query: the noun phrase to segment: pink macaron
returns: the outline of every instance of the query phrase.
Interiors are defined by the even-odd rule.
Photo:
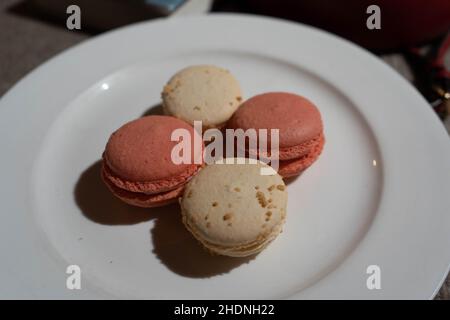
[[[109,139],[103,154],[102,171],[102,178],[113,194],[128,204],[144,207],[152,207],[164,205],[171,202],[181,196],[185,185],[198,171],[203,164],[195,164],[195,158],[202,160],[195,153],[202,152],[203,146],[201,137],[196,137],[201,144],[200,150],[194,150],[194,137],[199,134],[187,123],[174,117],[153,115],[140,118],[125,124],[112,134]],[[187,163],[180,163],[172,160],[172,150],[179,143],[171,139],[172,133],[178,129],[185,129],[191,135],[191,161]]]
[[[279,157],[280,163],[279,170],[279,174],[285,178],[297,175],[311,165],[319,156],[323,148],[325,141],[323,131],[323,125],[320,113],[318,109],[312,102],[305,98],[296,94],[281,92],[271,92],[254,96],[243,103],[230,120],[227,125],[228,128],[245,130],[250,129],[279,129]],[[256,150],[246,150],[251,156],[259,151]],[[270,147],[270,133],[267,138]]]

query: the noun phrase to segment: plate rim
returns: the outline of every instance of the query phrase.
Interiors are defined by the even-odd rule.
[[[308,26],[279,19],[240,14],[213,14],[205,16],[179,17],[172,19],[160,19],[138,23],[110,31],[87,40],[58,54],[29,73],[0,98],[0,114],[9,112],[10,104],[25,89],[40,77],[45,78],[46,69],[53,68],[59,64],[66,64],[67,60],[75,55],[95,49],[101,41],[105,43],[125,34],[142,31],[147,28],[157,28],[153,26],[163,24],[172,25],[187,24],[222,23],[241,20],[239,23],[258,25],[270,23],[275,28],[290,30],[297,29],[299,33],[312,35],[322,41],[329,41],[337,46],[338,50],[348,51],[361,58],[364,63],[368,61],[388,75],[392,81],[397,82],[403,91],[410,93],[410,98],[418,105],[426,106],[426,102],[414,88],[392,69],[387,66],[371,53],[344,39],[339,38],[324,31]],[[424,121],[428,121],[427,130],[433,131],[433,135],[439,137],[441,143],[447,138],[446,131],[430,108],[421,110],[417,106],[415,111],[425,117]],[[444,281],[447,274],[450,269],[450,256],[448,254],[446,272],[436,285],[433,291],[423,295],[418,295],[426,298],[432,298],[437,292]],[[308,288],[293,296],[293,298],[316,298],[321,295],[312,288]],[[441,150],[443,158],[450,159],[450,149],[448,145]],[[0,146],[7,146],[9,150],[14,149],[7,143],[16,141],[0,138]],[[356,249],[347,256],[346,260],[350,259],[361,247],[361,242]],[[369,294],[366,298],[384,298],[386,295]],[[329,274],[318,282],[329,281]],[[341,265],[331,273],[336,272],[346,265]],[[450,183],[447,183],[446,190],[450,190]],[[6,117],[0,117],[0,124],[4,124],[1,119]],[[450,245],[450,239],[447,239],[447,245]],[[340,296],[331,294],[331,298]],[[362,241],[366,241],[367,233]],[[97,292],[91,296],[96,297]],[[0,134],[4,132],[0,128]],[[337,87],[343,92],[341,88]]]

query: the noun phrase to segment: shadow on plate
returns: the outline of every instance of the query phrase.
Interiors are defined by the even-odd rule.
[[[76,203],[84,215],[86,217],[94,222],[106,225],[129,225],[151,220],[155,213],[143,208],[133,207],[124,203],[111,194],[102,180],[101,175],[101,161],[99,160],[86,169],[80,176],[75,187],[74,194]]]
[[[222,256],[213,256],[202,247],[185,228],[181,220],[180,208],[177,203],[158,208],[141,208],[128,205],[113,196],[104,184],[101,178],[101,161],[99,160],[87,168],[80,176],[75,187],[74,193],[75,201],[85,217],[94,222],[105,225],[129,225],[154,220],[153,226],[150,232],[150,239],[153,244],[152,253],[170,270],[182,276],[194,278],[200,278],[211,277],[228,272],[237,267],[252,260],[255,256],[244,258],[234,258]]]
[[[170,213],[161,215],[156,220],[153,228],[150,232],[155,254],[170,270],[180,275],[193,278],[201,278],[210,277],[228,272],[237,267],[252,260],[255,256],[243,258],[236,258],[209,254],[202,246],[187,230],[183,225],[178,204],[173,204]]]

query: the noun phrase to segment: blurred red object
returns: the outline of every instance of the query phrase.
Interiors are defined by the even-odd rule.
[[[344,1],[324,0],[247,0],[252,9],[262,14],[290,19],[319,27],[340,35],[370,49],[381,50],[396,49],[420,44],[445,34],[450,28],[450,0],[348,0]],[[366,12],[369,5],[378,5],[381,10],[381,30],[369,30],[366,26],[366,21],[369,16]]]

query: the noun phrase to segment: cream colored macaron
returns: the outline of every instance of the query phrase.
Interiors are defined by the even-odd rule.
[[[245,257],[259,252],[280,234],[285,220],[287,201],[287,190],[282,178],[275,171],[273,175],[261,175],[261,168],[269,166],[259,162],[255,164],[215,164],[207,166],[198,173],[187,185],[183,196],[180,202],[182,210],[183,222],[187,228],[199,242],[210,251],[217,254],[236,257]]]
[[[199,65],[185,68],[174,75],[165,86],[162,93],[163,107],[166,114],[174,116],[187,122],[192,125],[194,120],[201,120],[204,128],[222,127],[239,106],[242,100],[242,96],[239,84],[232,74],[227,70],[211,65]]]

